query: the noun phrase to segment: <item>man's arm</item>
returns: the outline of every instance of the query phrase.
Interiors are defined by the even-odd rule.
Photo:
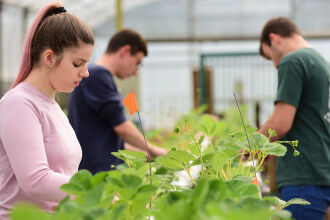
[[[147,153],[146,149],[141,149],[129,144],[126,142],[124,144],[124,149],[127,150],[135,152],[142,152],[146,154],[147,154]]]
[[[132,122],[127,120],[127,121],[114,127],[115,132],[129,144],[129,145],[125,144],[125,149],[131,150],[132,151],[136,151],[138,150],[143,152],[147,152],[144,138],[140,131],[137,128]],[[166,154],[167,150],[163,148],[150,146],[152,145],[151,144],[147,142],[149,150],[150,150],[151,157],[157,156],[159,155]]]
[[[268,130],[271,129],[275,130],[277,134],[277,136],[271,138],[271,142],[280,140],[290,129],[291,129],[296,112],[296,107],[290,104],[289,104],[282,102],[277,102],[275,105],[274,110],[272,114],[265,123],[258,131],[258,132],[267,136],[268,136]]]

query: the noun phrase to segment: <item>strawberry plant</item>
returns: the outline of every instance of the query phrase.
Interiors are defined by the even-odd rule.
[[[11,214],[12,219],[25,219],[56,220],[73,219],[94,220],[117,219],[121,220],[136,219],[183,219],[224,219],[228,220],[245,219],[290,219],[290,213],[282,209],[287,205],[294,204],[309,204],[308,202],[299,198],[285,202],[275,197],[260,197],[260,189],[251,182],[256,172],[260,171],[265,160],[269,155],[282,156],[286,154],[287,148],[280,142],[270,142],[270,138],[277,134],[270,129],[268,137],[256,132],[256,128],[246,126],[248,141],[240,123],[239,117],[232,112],[224,119],[217,121],[210,116],[201,114],[200,109],[184,116],[179,120],[172,132],[165,133],[159,130],[149,134],[149,138],[161,144],[169,150],[168,154],[157,158],[151,162],[152,181],[150,181],[150,170],[144,154],[140,152],[133,152],[122,150],[112,154],[125,162],[114,170],[93,175],[86,170],[81,170],[72,177],[69,183],[62,185],[61,189],[69,195],[61,201],[54,213],[47,213],[33,206],[20,204],[14,208]],[[176,175],[177,171],[185,171],[192,184],[188,186],[180,186],[175,184]],[[295,155],[299,154],[297,150],[298,142],[289,142],[294,149]],[[198,169],[198,177],[192,175],[192,169]],[[250,154],[248,158],[244,159],[246,153]],[[251,164],[255,161],[255,167]]]

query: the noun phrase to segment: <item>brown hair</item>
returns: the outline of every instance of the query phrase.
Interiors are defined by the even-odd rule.
[[[54,51],[55,54],[60,57],[65,48],[78,47],[80,43],[90,44],[94,45],[94,38],[92,33],[89,29],[80,19],[75,16],[63,11],[59,13],[55,11],[60,7],[60,3],[50,3],[39,10],[27,34],[23,50],[19,71],[16,79],[12,86],[12,88],[21,82],[25,80],[30,73],[33,67],[38,64],[42,51],[48,48]]]
[[[109,54],[117,52],[120,48],[128,44],[131,48],[130,54],[134,55],[139,52],[142,52],[146,57],[148,54],[147,48],[145,40],[136,32],[130,29],[123,29],[115,34],[110,40],[107,47],[106,52],[107,53]]]
[[[298,27],[290,18],[284,17],[277,17],[269,20],[264,26],[261,34],[260,41],[260,46],[259,51],[260,55],[265,57],[264,53],[262,49],[262,44],[265,44],[269,46],[271,45],[269,34],[272,33],[279,35],[282,37],[290,37],[295,34],[301,35],[301,33]]]

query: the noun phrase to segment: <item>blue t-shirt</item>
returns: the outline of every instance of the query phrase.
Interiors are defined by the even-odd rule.
[[[76,134],[82,148],[82,160],[78,169],[86,169],[94,174],[100,171],[110,170],[111,165],[118,165],[122,161],[111,155],[111,152],[115,152],[123,148],[124,142],[113,129],[116,126],[121,124],[127,120],[124,114],[121,95],[118,90],[111,73],[103,67],[95,64],[88,64],[89,77],[83,79],[78,87],[71,93],[68,108],[68,114],[69,120]]]

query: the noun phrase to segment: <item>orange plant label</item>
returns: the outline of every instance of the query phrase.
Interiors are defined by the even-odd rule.
[[[139,110],[138,107],[138,106],[135,96],[134,92],[132,92],[123,100],[123,104],[128,108],[130,115],[131,115],[137,111]]]
[[[252,180],[252,183],[256,185],[257,187],[258,185],[258,181],[256,177]]]

